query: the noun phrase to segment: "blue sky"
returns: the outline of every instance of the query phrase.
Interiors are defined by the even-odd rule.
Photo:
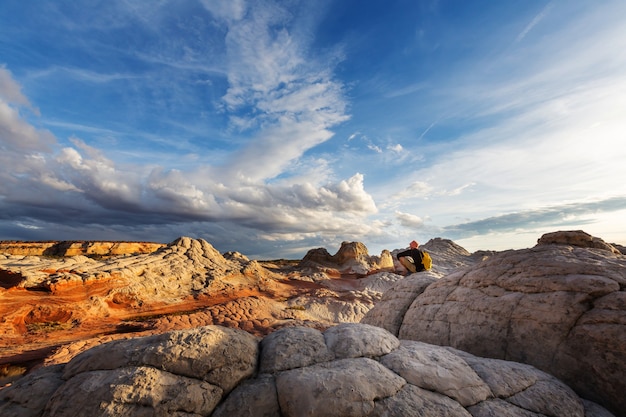
[[[60,1],[2,0],[0,10],[0,239],[39,240],[143,240],[169,242],[182,235],[206,239],[221,251],[236,250],[255,258],[302,257],[310,248],[325,247],[333,254],[343,241],[363,241],[372,253],[406,247],[411,239],[450,238],[469,250],[531,247],[544,232],[581,229],[610,242],[626,244],[626,3],[622,1],[382,1],[160,0]]]

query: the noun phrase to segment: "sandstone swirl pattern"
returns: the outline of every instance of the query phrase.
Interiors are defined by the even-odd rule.
[[[401,341],[383,329],[363,324],[342,324],[321,332],[312,328],[298,327],[280,329],[261,340],[240,330],[211,326],[159,335],[107,343],[85,352],[66,364],[41,369],[23,378],[13,385],[0,391],[0,415],[17,417],[110,416],[126,415],[131,416],[410,416],[539,416],[600,417],[612,415],[596,404],[581,400],[571,389],[553,377],[528,365],[478,357],[452,349],[413,341]]]
[[[626,258],[611,246],[581,232],[564,232],[546,235],[535,248],[496,253],[476,265],[456,271],[437,281],[425,275],[417,275],[396,283],[361,322],[384,327],[400,338],[453,347],[476,355],[530,364],[554,375],[572,387],[581,396],[601,403],[623,417],[626,412]]]

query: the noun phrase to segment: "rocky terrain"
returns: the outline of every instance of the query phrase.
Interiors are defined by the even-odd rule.
[[[206,241],[181,238],[151,253],[93,259],[81,255],[64,257],[0,255],[0,332],[3,336],[0,345],[0,365],[8,376],[44,361],[54,363],[66,361],[82,350],[111,339],[216,324],[240,328],[257,335],[263,335],[283,326],[304,324],[321,329],[343,321],[357,322],[400,276],[392,272],[393,264],[390,255],[370,256],[363,244],[345,241],[334,258],[319,264],[311,260],[263,262],[252,261],[237,252],[221,254]]]
[[[16,417],[39,416],[51,417],[132,416],[369,416],[476,417],[499,416],[534,416],[602,417],[612,415],[597,404],[582,399],[570,388],[555,378],[529,365],[479,357],[453,349],[412,341],[401,341],[383,329],[363,324],[342,324],[322,332],[308,327],[283,328],[260,340],[246,332],[215,326],[202,327],[147,337],[110,342],[84,352],[65,364],[44,368],[32,373],[0,392],[0,413]]]
[[[545,234],[534,248],[496,253],[470,268],[458,270],[439,280],[417,274],[398,283],[384,294],[383,300],[367,313],[362,322],[383,327],[400,338],[453,347],[476,355],[531,364],[561,379],[586,398],[601,402],[622,415],[626,414],[626,281],[626,258],[615,247],[581,232]]]
[[[315,415],[600,416],[626,416],[624,399],[626,366],[626,261],[620,247],[578,231],[543,235],[534,248],[514,251],[470,253],[450,240],[436,238],[421,246],[433,256],[434,269],[405,277],[393,255],[401,249],[371,257],[361,242],[344,242],[334,256],[323,248],[313,249],[300,261],[252,261],[237,252],[221,254],[207,242],[183,237],[150,253],[89,258],[81,255],[66,257],[0,255],[0,366],[4,373],[0,398],[0,415],[30,416],[99,415]]]

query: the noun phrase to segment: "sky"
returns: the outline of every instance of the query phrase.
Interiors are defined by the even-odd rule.
[[[222,252],[237,251],[256,259],[301,258],[311,248],[324,247],[334,254],[344,241],[362,241],[372,254],[407,247],[410,240],[451,239],[469,251],[531,248],[542,234],[562,230],[583,230],[606,241],[626,245],[626,4],[623,0],[511,0],[506,2],[486,0],[106,0],[1,0],[0,5],[0,240],[136,240],[169,243],[181,235],[205,239]]]

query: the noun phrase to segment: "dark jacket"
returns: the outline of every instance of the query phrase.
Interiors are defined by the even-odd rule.
[[[417,272],[422,271],[425,269],[422,261],[423,259],[423,252],[419,249],[410,249],[405,251],[399,252],[396,256],[399,261],[399,258],[408,256],[412,257],[416,266],[416,268]]]

